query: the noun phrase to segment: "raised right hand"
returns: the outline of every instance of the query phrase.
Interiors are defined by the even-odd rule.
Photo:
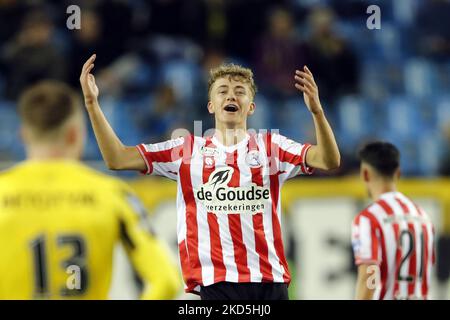
[[[80,77],[80,82],[82,89],[86,105],[88,106],[98,100],[99,91],[96,84],[94,75],[90,73],[94,66],[94,62],[96,58],[96,54],[94,54],[84,63]]]

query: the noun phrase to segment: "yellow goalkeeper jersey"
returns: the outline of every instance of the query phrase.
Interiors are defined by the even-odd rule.
[[[168,247],[154,237],[148,225],[146,211],[127,184],[115,178],[99,173],[78,162],[72,161],[26,161],[0,174],[0,299],[106,299],[110,288],[113,252],[116,244],[120,241],[124,246],[134,268],[143,281],[144,287],[142,299],[170,299],[175,297],[181,284],[177,267],[168,252]]]

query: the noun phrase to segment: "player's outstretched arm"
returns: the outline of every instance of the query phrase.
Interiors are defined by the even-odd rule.
[[[99,91],[95,81],[95,77],[91,72],[94,67],[94,62],[97,56],[94,54],[87,60],[83,66],[80,78],[80,82],[82,89],[86,108],[103,158],[108,168],[114,170],[139,170],[141,171],[146,169],[146,164],[135,147],[124,146],[113,130],[105,117],[99,105],[98,100]]]
[[[320,169],[328,170],[338,168],[340,165],[340,155],[336,140],[333,133],[332,129],[327,120],[320,102],[318,89],[311,71],[305,66],[302,71],[296,69],[295,78],[295,86],[299,91],[303,92],[304,101],[312,115],[314,121],[316,134],[317,144],[312,146],[309,150],[306,156],[306,162],[309,166]]]

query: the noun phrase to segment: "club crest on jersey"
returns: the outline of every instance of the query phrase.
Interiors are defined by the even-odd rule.
[[[206,168],[213,168],[215,165],[215,161],[213,156],[205,156],[204,159],[204,163]]]
[[[251,150],[253,151],[249,151],[246,156],[246,163],[252,168],[257,168],[262,166],[262,164],[259,151],[255,150]]]

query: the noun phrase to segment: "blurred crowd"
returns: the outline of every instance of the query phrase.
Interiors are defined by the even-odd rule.
[[[402,164],[404,174],[418,176],[450,175],[450,2],[446,0],[375,1],[381,9],[381,30],[368,30],[366,9],[374,1],[302,0],[271,1],[267,0],[134,0],[38,1],[0,0],[0,160],[16,161],[23,157],[23,151],[17,143],[17,120],[14,113],[15,101],[22,90],[35,81],[45,78],[60,79],[79,89],[78,80],[82,64],[93,53],[98,54],[94,73],[100,88],[102,108],[124,143],[154,142],[169,138],[175,128],[186,128],[192,132],[194,120],[202,120],[203,131],[213,127],[213,118],[206,112],[208,71],[222,62],[236,62],[253,69],[259,91],[256,98],[257,112],[250,119],[249,127],[256,129],[273,128],[294,139],[314,142],[312,120],[293,82],[294,70],[307,64],[319,85],[320,96],[337,136],[343,156],[342,166],[336,174],[349,174],[357,169],[356,149],[365,141],[375,138],[389,140],[398,146],[403,155]],[[81,29],[69,30],[66,25],[68,6],[75,4],[81,8]],[[84,160],[101,159],[91,131],[90,139]]]

